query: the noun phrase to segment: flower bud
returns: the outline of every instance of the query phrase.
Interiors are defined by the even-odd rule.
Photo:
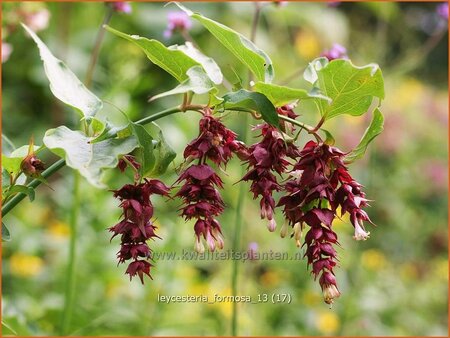
[[[32,153],[25,157],[21,164],[21,169],[27,177],[36,177],[40,175],[41,173],[45,168],[44,163],[39,159],[38,159],[34,153]]]
[[[199,237],[197,237],[195,241],[195,251],[201,254],[203,254],[205,252],[205,248]]]
[[[273,218],[271,219],[270,219],[267,225],[268,229],[270,232],[274,232],[276,228],[277,225],[275,219]]]
[[[339,291],[335,285],[331,284],[332,285],[328,285],[323,288],[323,295],[325,303],[330,304],[330,305],[333,304],[335,298],[337,298],[340,296],[340,292]]]
[[[286,237],[288,230],[288,226],[289,226],[287,221],[286,220],[283,224],[283,225],[280,232],[280,237],[282,238]]]
[[[359,221],[355,223],[355,233],[353,237],[354,239],[358,241],[362,240],[366,240],[369,238],[370,234],[370,232],[364,230],[362,223],[362,220],[357,220]]]

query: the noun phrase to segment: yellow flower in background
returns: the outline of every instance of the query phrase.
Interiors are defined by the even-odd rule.
[[[349,214],[347,213],[341,217],[336,217],[333,222],[333,228],[336,229],[346,228],[350,226],[351,228]],[[340,216],[341,214],[341,207],[339,206],[336,210],[336,214]]]
[[[448,281],[449,277],[448,259],[438,259],[434,261],[433,262],[433,274],[438,278],[443,280]]]
[[[303,30],[298,33],[295,39],[295,49],[298,55],[307,60],[311,60],[319,56],[321,51],[320,44],[318,39],[315,33],[309,30]]]
[[[57,220],[53,220],[49,225],[47,230],[50,235],[54,237],[61,238],[66,238],[70,235],[70,230],[69,225],[61,221]]]
[[[418,278],[419,273],[418,269],[416,265],[412,263],[405,263],[400,266],[400,274],[403,280],[407,281],[408,280],[414,280]]]
[[[323,300],[320,293],[316,292],[313,292],[309,290],[306,290],[303,294],[302,301],[300,302],[307,306],[313,306],[319,304],[319,303],[322,304]]]
[[[261,275],[260,279],[264,287],[273,287],[278,285],[280,281],[280,277],[279,274],[273,271],[268,271]]]
[[[339,330],[340,326],[340,322],[338,317],[335,312],[329,311],[325,312],[325,311],[319,313],[316,317],[316,319],[315,323],[316,327],[322,334],[329,335],[336,333]]]
[[[381,251],[374,249],[369,249],[362,253],[361,258],[362,265],[368,269],[372,270],[376,270],[384,268],[387,264],[387,261],[385,256]]]
[[[42,271],[44,264],[43,260],[40,258],[41,257],[18,253],[11,256],[9,261],[11,274],[15,275],[15,276],[27,278],[28,277],[33,277],[37,275]]]
[[[392,88],[392,92],[390,96],[392,98],[394,98],[396,106],[409,107],[413,106],[417,106],[417,104],[422,98],[424,90],[424,85],[418,80],[414,78],[409,78],[399,83],[399,85]]]

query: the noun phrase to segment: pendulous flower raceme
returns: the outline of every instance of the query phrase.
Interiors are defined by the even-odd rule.
[[[221,179],[206,161],[211,161],[219,167],[226,165],[234,153],[241,157],[247,152],[243,143],[236,140],[236,134],[225,127],[225,125],[213,116],[210,108],[205,108],[203,115],[199,123],[199,136],[188,144],[184,152],[186,166],[196,160],[199,164],[192,164],[186,169],[182,171],[176,183],[183,183],[176,196],[183,200],[182,215],[186,220],[197,219],[194,227],[195,235],[195,251],[202,253],[205,249],[200,237],[205,240],[210,251],[214,251],[217,247],[222,249],[224,245],[220,223],[216,219],[224,210],[224,203],[218,189],[223,187]]]
[[[248,149],[248,153],[245,159],[248,165],[248,173],[241,179],[244,181],[251,181],[251,185],[250,190],[253,194],[253,198],[255,199],[261,196],[260,204],[261,214],[261,219],[268,219],[267,227],[272,233],[276,228],[276,222],[274,217],[275,201],[273,197],[273,192],[283,190],[274,173],[280,175],[285,172],[290,163],[287,159],[296,159],[299,155],[298,147],[292,142],[287,142],[279,130],[271,125],[265,123],[254,128],[261,131],[262,140],[254,144]],[[296,118],[297,116],[288,105],[277,109],[279,113],[285,115],[291,118]],[[283,127],[292,131],[292,127],[285,123]]]
[[[364,230],[363,221],[370,221],[369,216],[361,209],[367,205],[367,200],[361,189],[361,185],[354,180],[348,172],[344,162],[345,154],[337,148],[310,140],[301,151],[299,160],[294,166],[294,171],[290,174],[293,178],[285,183],[285,189],[288,194],[280,199],[278,206],[282,206],[287,222],[293,229],[293,235],[299,247],[302,232],[306,224],[310,227],[305,236],[304,244],[306,248],[305,256],[308,260],[308,265],[312,266],[312,273],[315,279],[320,275],[319,282],[323,291],[325,303],[333,304],[333,299],[340,296],[333,270],[337,263],[337,255],[334,245],[339,245],[337,235],[332,229],[332,223],[336,216],[338,207],[341,207],[341,216],[348,212],[352,223],[355,229],[355,240],[366,240],[370,234]]]
[[[111,239],[119,235],[121,236],[121,248],[117,255],[119,264],[131,260],[126,271],[129,275],[131,280],[134,276],[138,275],[142,283],[144,283],[143,276],[148,275],[151,279],[150,270],[152,265],[149,261],[152,256],[152,252],[147,243],[148,239],[160,238],[155,232],[156,228],[153,224],[151,220],[154,211],[150,198],[153,194],[168,196],[169,192],[169,188],[160,181],[155,179],[150,180],[144,179],[144,183],[126,184],[121,188],[114,191],[114,196],[121,201],[120,206],[123,210],[123,219],[108,230],[114,234]]]

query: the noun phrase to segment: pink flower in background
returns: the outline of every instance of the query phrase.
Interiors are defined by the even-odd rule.
[[[337,43],[334,43],[330,49],[328,50],[323,51],[321,55],[325,57],[330,61],[337,59],[348,59],[347,51],[345,47]]]
[[[29,28],[35,32],[37,32],[46,29],[48,26],[50,17],[50,13],[47,9],[43,8],[35,12],[24,13],[24,22]]]
[[[7,43],[2,41],[1,51],[2,63],[7,62],[11,54],[13,49],[11,45],[12,44]]]
[[[247,250],[249,257],[250,260],[256,260],[257,257],[256,256],[258,249],[258,243],[254,242],[250,242],[248,246],[248,250]]]
[[[173,34],[174,32],[179,31],[186,31],[190,29],[192,25],[192,23],[189,17],[186,13],[179,11],[175,12],[169,12],[167,16],[168,22],[167,28],[164,32],[164,37],[166,38],[170,38]]]
[[[443,3],[439,5],[438,5],[436,9],[436,11],[440,17],[446,20],[448,20],[448,16],[449,12],[448,3]]]
[[[445,162],[437,160],[431,160],[421,165],[421,171],[424,175],[424,178],[429,182],[430,182],[433,187],[440,188],[444,190],[447,188],[448,182],[448,167]]]
[[[328,1],[327,4],[328,7],[337,7],[342,3],[339,1]]]
[[[113,2],[111,3],[112,7],[116,12],[121,13],[130,14],[132,11],[131,5],[128,2],[124,1],[119,1],[117,2]]]
[[[273,2],[275,6],[282,7],[286,7],[289,3],[289,1],[275,1]]]

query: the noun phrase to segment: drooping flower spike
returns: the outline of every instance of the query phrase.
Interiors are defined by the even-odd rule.
[[[312,273],[315,279],[320,275],[319,282],[322,288],[325,302],[329,304],[333,304],[333,299],[339,297],[340,293],[336,281],[333,270],[337,263],[337,255],[334,245],[339,245],[337,235],[332,229],[332,223],[336,216],[337,207],[341,207],[341,216],[348,212],[355,231],[354,239],[359,240],[368,239],[369,233],[363,228],[363,221],[370,221],[366,212],[361,209],[367,205],[367,200],[361,189],[361,185],[354,180],[349,173],[344,163],[345,154],[337,148],[321,143],[309,141],[301,151],[299,161],[294,165],[294,169],[291,174],[292,178],[284,186],[287,194],[280,199],[278,206],[282,206],[286,221],[286,226],[290,225],[293,229],[293,235],[299,247],[301,234],[305,224],[309,226],[303,245],[306,245],[306,256],[308,260],[308,265],[312,266]]]
[[[134,276],[138,275],[142,283],[144,283],[143,276],[146,275],[151,278],[150,271],[152,265],[149,261],[152,256],[152,252],[147,243],[148,239],[160,238],[155,232],[156,228],[153,224],[152,219],[154,211],[152,203],[150,199],[151,195],[155,194],[164,196],[168,196],[170,188],[160,181],[155,179],[149,180],[145,179],[144,183],[136,184],[126,184],[120,189],[114,191],[114,196],[121,201],[120,206],[123,210],[122,215],[123,219],[108,230],[114,234],[111,239],[119,235],[121,239],[121,248],[117,255],[119,265],[127,261],[132,260],[125,273],[130,275],[130,281]]]
[[[261,131],[262,140],[249,147],[248,154],[245,159],[248,165],[248,171],[241,180],[251,182],[250,190],[253,194],[254,199],[260,197],[261,219],[268,219],[267,227],[271,232],[275,231],[276,226],[276,222],[274,217],[275,201],[273,197],[273,193],[282,189],[275,174],[281,175],[285,172],[290,164],[289,159],[296,159],[299,155],[298,149],[293,142],[287,142],[279,130],[266,123],[253,128]],[[285,107],[278,108],[278,113],[283,114],[294,119],[298,116],[293,112],[291,107]],[[287,123],[282,126],[287,129]],[[293,126],[288,126],[291,130]]]
[[[243,143],[236,140],[236,134],[230,130],[218,119],[213,116],[211,109],[207,108],[203,111],[203,116],[199,122],[199,134],[184,150],[185,164],[196,162],[199,164],[192,164],[186,169],[182,171],[176,183],[183,183],[176,196],[182,199],[183,203],[181,214],[186,220],[197,219],[194,227],[195,237],[195,251],[202,253],[205,249],[202,239],[206,242],[208,250],[213,251],[217,248],[222,249],[224,245],[221,226],[216,217],[222,213],[225,206],[219,191],[223,186],[221,179],[207,162],[209,161],[220,167],[224,167],[235,153],[242,157],[247,151]]]

